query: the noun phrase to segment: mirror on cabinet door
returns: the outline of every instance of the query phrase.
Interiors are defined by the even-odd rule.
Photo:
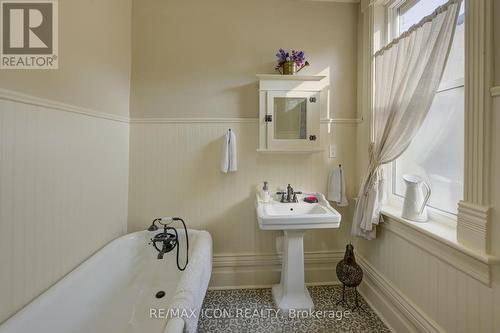
[[[267,94],[268,101],[267,116],[268,114],[267,129],[267,148],[270,150],[293,151],[305,151],[317,149],[319,141],[319,92],[283,91],[272,91]]]
[[[305,140],[307,132],[307,98],[278,97],[274,97],[274,111],[275,115],[274,132],[274,138],[280,140]]]

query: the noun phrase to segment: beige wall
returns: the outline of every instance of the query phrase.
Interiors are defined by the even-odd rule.
[[[494,15],[493,13],[494,21],[494,29],[495,49],[495,80],[497,85],[500,85],[500,20],[498,19],[500,16],[500,3],[494,1],[493,5],[494,7]]]
[[[129,124],[115,119],[115,115],[128,116],[128,100],[130,80],[130,32],[131,2],[122,0],[60,0],[60,70],[0,71],[0,193],[0,323],[6,319],[60,279],[108,242],[126,232],[128,193]]]
[[[124,116],[129,116],[130,67],[131,63],[131,0],[59,0],[59,70],[2,70],[0,77],[0,88],[13,90],[103,112]]]
[[[258,106],[257,87],[255,73],[273,73],[277,48],[303,49],[312,66],[302,71],[309,74],[328,73],[332,79],[330,106],[333,118],[355,118],[356,80],[356,26],[358,5],[352,4],[290,0],[259,0],[249,1],[215,0],[208,1],[158,0],[135,0],[133,4],[133,57],[131,111],[132,117],[258,117]]]
[[[325,192],[328,172],[336,163],[342,163],[346,171],[349,197],[353,197],[355,157],[356,100],[357,4],[281,0],[233,1],[228,0],[200,1],[177,1],[142,0],[133,2],[133,54],[131,112],[132,118],[169,118],[132,122],[131,128],[130,188],[129,197],[129,231],[143,230],[154,217],[171,214],[185,217],[189,226],[210,231],[214,241],[214,270],[212,286],[227,286],[277,283],[279,273],[268,274],[272,267],[260,265],[276,255],[276,241],[282,233],[260,231],[257,226],[254,204],[255,187],[266,179],[273,188],[291,183],[297,189]],[[327,151],[308,155],[263,155],[258,153],[258,89],[256,73],[273,73],[276,52],[278,47],[303,49],[312,65],[305,73],[312,74],[325,73],[330,76],[330,106],[334,118],[349,118],[350,122],[321,125],[322,148],[327,148],[329,143],[337,143],[338,155],[337,159],[328,159]],[[342,229],[307,233],[304,250],[314,256],[336,256],[334,250],[343,250],[348,239],[351,211],[343,209]],[[225,175],[219,171],[222,137],[229,127],[236,132],[238,140],[239,168],[237,173]],[[307,275],[309,280],[332,280],[333,262]],[[195,119],[186,122],[179,118],[194,118],[215,118],[213,123]],[[232,263],[219,271],[217,262]],[[238,263],[243,263],[239,274],[232,271]],[[224,117],[239,118],[228,123],[221,122]],[[327,117],[328,104],[324,106],[322,117]]]

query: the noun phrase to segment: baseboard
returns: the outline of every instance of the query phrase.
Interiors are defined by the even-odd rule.
[[[365,259],[358,255],[357,260],[363,269],[364,273],[363,283],[360,285],[359,290],[361,294],[371,307],[393,332],[445,332],[442,328],[413,302],[389,281]]]
[[[215,254],[213,260],[212,277],[210,283],[210,289],[232,289],[255,288],[267,288],[279,282],[281,269],[281,254]],[[306,285],[331,284],[337,283],[335,271],[335,266],[343,257],[345,251],[337,251],[311,252],[304,253],[305,272]]]
[[[225,290],[246,289],[271,289],[273,285],[274,284],[271,284],[267,285],[247,285],[225,286],[209,286],[208,290]],[[306,282],[305,285],[308,286],[325,286],[338,285],[341,283],[337,280],[333,280],[335,281],[312,282]]]

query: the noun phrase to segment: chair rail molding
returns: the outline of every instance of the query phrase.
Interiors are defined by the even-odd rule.
[[[259,118],[233,117],[192,117],[188,118],[170,117],[151,118],[143,117],[134,118],[116,115],[109,113],[87,108],[65,103],[55,100],[43,98],[33,95],[11,90],[0,88],[0,100],[4,100],[29,105],[47,108],[59,111],[74,113],[86,116],[130,124],[195,124],[202,123],[209,124],[232,123],[243,123],[258,124]],[[353,118],[332,118],[329,117],[320,119],[320,124],[360,124],[363,119]]]
[[[206,117],[202,118],[198,117],[182,118],[167,117],[157,118],[149,118],[145,117],[143,118],[130,118],[129,122],[132,124],[186,124],[205,123],[210,124],[217,123],[215,124],[224,123],[251,123],[258,124],[260,119],[256,118],[242,118],[214,117]],[[362,122],[362,119],[354,118],[324,118],[320,119],[320,124],[358,124]]]
[[[462,244],[484,253],[489,253],[489,241],[488,241],[490,210],[490,184],[491,126],[492,100],[491,89],[493,82],[493,0],[477,0],[473,1],[466,1],[465,52],[465,126],[464,175],[464,199],[459,202],[457,223],[457,239]]]
[[[60,102],[59,101],[42,98],[32,95],[26,94],[11,90],[0,88],[0,100],[4,100],[29,105],[61,111],[73,113],[87,116],[125,123],[129,123],[129,118],[91,109]]]

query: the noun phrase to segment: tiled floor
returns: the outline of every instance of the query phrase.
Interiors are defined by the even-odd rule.
[[[315,312],[292,313],[280,312],[276,313],[270,289],[254,289],[218,290],[208,291],[203,306],[198,328],[198,333],[213,332],[239,332],[246,333],[257,332],[261,333],[290,332],[324,333],[329,332],[345,332],[354,333],[363,332],[370,333],[390,331],[360,296],[360,303],[363,310],[352,311],[351,309],[354,304],[352,291],[349,295],[349,308],[336,303],[341,299],[342,287],[337,285],[335,286],[316,286],[308,288],[315,305]]]

